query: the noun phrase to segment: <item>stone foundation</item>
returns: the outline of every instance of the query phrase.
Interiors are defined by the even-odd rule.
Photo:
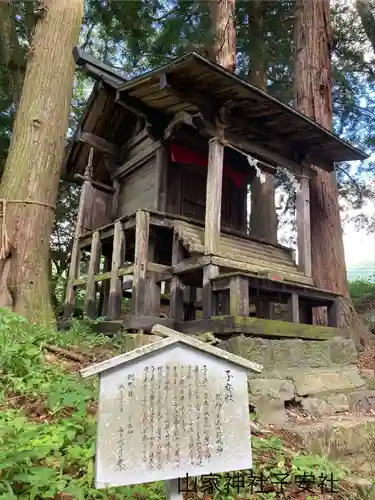
[[[236,336],[218,344],[218,347],[263,365],[264,369],[262,376],[249,377],[249,392],[250,402],[256,413],[258,420],[264,424],[282,425],[288,423],[286,405],[290,402],[298,403],[303,411],[315,417],[320,417],[358,410],[364,407],[371,408],[375,407],[375,391],[369,391],[366,382],[357,367],[357,353],[353,340],[338,338],[322,341],[284,340],[271,340],[242,336]]]
[[[274,340],[238,335],[224,341],[219,341],[213,334],[208,333],[197,336],[201,341],[210,343],[227,351],[262,365],[264,370],[262,374],[249,376],[249,403],[253,408],[259,421],[263,424],[288,425],[287,404],[296,404],[306,413],[317,418],[352,412],[360,412],[375,409],[375,392],[374,377],[367,377],[357,369],[357,352],[353,340],[338,337],[324,341],[307,341],[295,339]],[[162,339],[161,337],[150,334],[137,333],[123,335],[124,348],[125,352]]]

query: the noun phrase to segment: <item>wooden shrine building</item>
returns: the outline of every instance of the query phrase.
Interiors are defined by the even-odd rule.
[[[94,318],[101,316],[113,321],[122,322],[125,328],[151,328],[154,324],[163,322],[182,331],[238,331],[245,328],[249,332],[276,335],[284,327],[289,332],[301,332],[301,325],[311,325],[313,307],[328,307],[328,327],[338,327],[337,295],[315,288],[311,276],[309,178],[315,174],[312,164],[327,171],[333,171],[335,162],[365,159],[364,154],[303,115],[194,52],[182,57],[161,68],[128,81],[112,69],[77,49],[73,49],[77,65],[96,81],[85,111],[66,156],[64,178],[82,184],[80,203],[66,296],[66,315],[71,313],[78,289],[84,292],[85,313]],[[293,249],[249,236],[248,227],[248,186],[256,175],[275,174],[278,168],[285,169],[295,177],[297,184],[298,265]],[[274,320],[271,304],[282,303],[288,315],[283,322]],[[313,325],[303,329],[305,338],[314,338]],[[332,336],[332,329],[328,328],[318,335]]]

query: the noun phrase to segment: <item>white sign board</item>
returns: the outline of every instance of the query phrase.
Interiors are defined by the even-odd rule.
[[[246,369],[233,363],[181,343],[176,343],[103,371],[100,375],[100,387],[96,465],[96,487],[101,488],[173,479],[181,477],[248,469],[252,467]]]

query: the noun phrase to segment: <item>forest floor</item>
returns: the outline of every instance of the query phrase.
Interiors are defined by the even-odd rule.
[[[123,352],[122,338],[112,339],[94,335],[79,322],[70,331],[62,333],[31,325],[21,318],[2,309],[0,318],[0,500],[24,499],[29,500],[49,499],[60,500],[116,499],[162,500],[166,498],[163,483],[99,490],[93,489],[96,428],[96,415],[98,383],[95,377],[83,380],[78,373],[84,367]],[[374,489],[360,492],[350,479],[351,473],[326,457],[309,455],[293,434],[277,429],[262,429],[253,421],[252,432],[253,470],[244,475],[221,476],[213,479],[201,478],[198,482],[197,491],[184,494],[186,499],[231,500],[285,498],[296,499],[369,499],[375,497]]]

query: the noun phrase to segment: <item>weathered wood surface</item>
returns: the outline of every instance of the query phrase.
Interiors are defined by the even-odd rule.
[[[111,205],[113,193],[108,193],[96,188],[91,184],[90,184],[87,190],[86,200],[85,205],[83,210],[84,212],[82,224],[82,232],[86,232],[98,228],[111,222]]]
[[[209,264],[203,267],[203,273],[202,299],[203,305],[203,315],[205,319],[215,314],[215,298],[212,292],[212,284],[211,280],[219,275],[219,268],[217,265]]]
[[[81,132],[79,136],[78,140],[88,145],[98,151],[105,153],[110,154],[115,157],[118,157],[120,153],[120,148],[116,145],[105,139],[92,133],[86,132]]]
[[[312,284],[312,280],[299,271],[290,254],[274,247],[270,245],[265,245],[244,239],[222,235],[219,241],[219,245],[217,250],[214,254],[215,261],[210,262],[223,267],[243,270],[245,272],[273,274],[278,275],[281,280],[290,281],[307,284]],[[182,222],[176,225],[176,229],[185,247],[190,253],[197,254],[207,253],[203,243],[204,234],[202,229],[196,226]]]
[[[96,306],[96,287],[95,276],[99,271],[101,251],[101,246],[99,233],[95,232],[93,236],[91,250],[88,273],[84,305],[84,310],[88,317],[95,318],[97,313]]]
[[[145,293],[146,277],[148,257],[149,227],[149,213],[141,210],[138,210],[136,214],[136,226],[135,247],[134,270],[133,292],[132,299],[132,312],[136,315],[143,316],[145,307]]]
[[[215,254],[219,251],[221,214],[222,185],[223,171],[224,147],[218,139],[212,139],[209,144],[209,153],[207,177],[206,188],[206,201],[205,220],[204,243],[204,254]]]
[[[122,280],[119,275],[119,270],[124,262],[125,256],[125,236],[121,222],[117,221],[114,226],[114,233],[112,257],[111,269],[110,288],[109,294],[108,315],[109,318],[114,320],[119,317],[121,310],[122,288]]]
[[[311,246],[311,236],[310,213],[310,195],[309,180],[305,177],[301,177],[299,180],[300,186],[300,190],[297,191],[296,196],[296,209],[297,231],[298,259],[298,270],[303,273],[307,277],[312,277]]]
[[[197,334],[208,331],[218,335],[225,335],[239,333],[246,335],[275,338],[298,338],[306,340],[328,340],[337,336],[341,336],[347,338],[349,334],[346,330],[336,328],[279,321],[239,316],[221,316],[207,319],[183,322],[176,322],[176,328],[180,331],[187,334]]]
[[[80,257],[81,253],[80,248],[80,238],[83,232],[85,215],[85,208],[87,201],[91,195],[91,186],[90,181],[92,176],[93,166],[93,160],[94,150],[91,148],[89,155],[87,164],[85,170],[85,180],[82,186],[80,197],[77,217],[74,237],[71,255],[68,280],[66,292],[64,311],[64,316],[69,318],[74,308],[76,296],[76,290],[73,282],[79,277],[79,273]]]
[[[170,318],[177,320],[182,320],[184,312],[183,309],[183,286],[180,277],[174,274],[170,283]],[[172,261],[172,269],[183,257],[183,251],[182,246],[177,233],[173,234]]]
[[[156,158],[157,157],[153,156],[147,160],[138,168],[130,173],[126,178],[120,180],[121,188],[120,186],[119,203],[117,217],[132,213],[139,209],[150,210],[154,208],[156,192],[155,166]]]
[[[95,282],[98,282],[111,279],[111,271],[107,272],[98,274],[95,274],[94,278]],[[123,267],[119,269],[118,274],[120,276],[130,275],[133,274],[134,270],[134,266],[132,264],[131,266]],[[87,279],[86,277],[82,277],[77,279],[73,281],[74,286],[83,286],[87,283]]]
[[[235,275],[230,278],[229,289],[230,296],[229,297],[229,309],[230,315],[234,315],[249,316],[249,281],[246,277],[239,275]]]
[[[155,196],[154,209],[160,211],[166,211],[168,188],[167,182],[168,170],[168,165],[169,161],[167,149],[162,145],[157,149],[156,156],[155,181]]]

